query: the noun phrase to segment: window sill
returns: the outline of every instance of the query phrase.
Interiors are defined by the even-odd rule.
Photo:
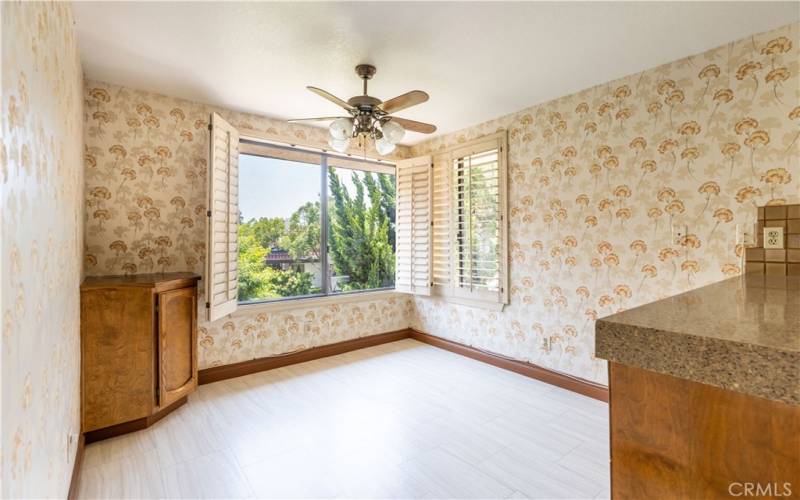
[[[398,296],[403,294],[392,289],[387,290],[381,290],[358,292],[345,293],[334,295],[260,302],[239,304],[236,312],[232,313],[232,316],[237,316],[246,315],[259,312],[277,312],[326,306],[327,305],[354,303],[385,299]]]

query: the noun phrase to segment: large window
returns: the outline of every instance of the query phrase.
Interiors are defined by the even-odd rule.
[[[208,166],[208,220],[205,286],[207,318],[210,322],[235,312],[239,303],[272,302],[385,289],[421,295],[436,295],[457,303],[499,310],[508,302],[508,237],[506,211],[507,136],[504,131],[440,150],[434,155],[398,160],[394,166],[380,161],[356,159],[268,143],[257,130],[238,130],[216,113],[212,114]]]
[[[243,142],[239,159],[238,294],[240,303],[258,302],[390,288],[394,287],[395,255],[395,180],[391,166],[268,145]]]

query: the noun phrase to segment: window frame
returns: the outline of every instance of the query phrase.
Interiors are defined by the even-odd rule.
[[[508,270],[508,223],[507,210],[508,190],[507,167],[508,157],[507,132],[504,130],[463,143],[457,144],[443,151],[438,152],[434,160],[439,167],[443,161],[443,168],[435,168],[435,176],[446,176],[447,190],[451,198],[448,241],[446,246],[449,250],[449,274],[447,283],[433,283],[433,295],[443,298],[447,301],[475,307],[500,310],[509,303]],[[459,250],[456,239],[458,223],[458,212],[456,204],[452,199],[457,189],[457,180],[452,173],[454,162],[461,158],[478,155],[494,150],[498,150],[498,227],[499,233],[498,266],[499,290],[495,292],[480,290],[468,290],[459,285],[460,277],[457,268],[459,264]],[[439,178],[435,178],[434,183],[443,181]],[[434,246],[440,241],[432,241]]]
[[[329,228],[328,197],[329,193],[328,178],[328,166],[373,173],[393,175],[396,180],[396,170],[395,163],[384,160],[336,153],[327,150],[268,140],[253,131],[241,131],[239,141],[239,154],[251,156],[308,163],[307,158],[312,157],[317,158],[320,171],[320,239],[321,256],[320,263],[322,270],[322,293],[290,297],[237,301],[237,308],[246,310],[263,309],[270,310],[293,309],[301,307],[350,302],[367,298],[380,298],[396,294],[394,286],[342,292],[332,292],[330,288],[328,240]],[[286,156],[275,156],[275,150],[285,152]]]

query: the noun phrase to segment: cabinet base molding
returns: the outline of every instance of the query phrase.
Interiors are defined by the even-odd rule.
[[[185,396],[178,400],[149,416],[126,422],[95,430],[84,433],[85,443],[87,444],[144,429],[153,425],[165,416],[181,406],[187,402],[189,396]]]

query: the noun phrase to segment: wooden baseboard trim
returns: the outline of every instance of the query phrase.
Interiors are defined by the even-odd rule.
[[[501,368],[563,388],[604,402],[608,402],[609,396],[607,386],[545,368],[529,363],[513,359],[472,347],[450,340],[435,336],[412,329],[410,335],[412,339],[490,364],[497,367]]]
[[[73,464],[73,470],[71,475],[70,484],[67,497],[68,500],[73,500],[77,499],[80,477],[81,468],[84,454],[85,444],[85,438],[83,434],[80,434],[78,440],[75,460]]]
[[[199,384],[201,385],[268,370],[336,355],[364,348],[371,347],[408,338],[411,332],[408,328],[396,331],[373,335],[312,348],[292,353],[277,356],[262,358],[226,365],[199,370]]]
[[[149,416],[99,429],[86,432],[83,435],[86,444],[114,437],[147,428],[153,425],[165,416],[184,404],[188,401],[188,395],[174,402],[155,413]]]
[[[462,355],[590,397],[608,403],[608,388],[603,385],[556,371],[472,347],[450,340],[428,334],[410,328],[401,330],[363,337],[278,356],[256,359],[223,366],[208,368],[199,371],[199,384],[206,384],[281,367],[345,353],[351,351],[409,338]]]

